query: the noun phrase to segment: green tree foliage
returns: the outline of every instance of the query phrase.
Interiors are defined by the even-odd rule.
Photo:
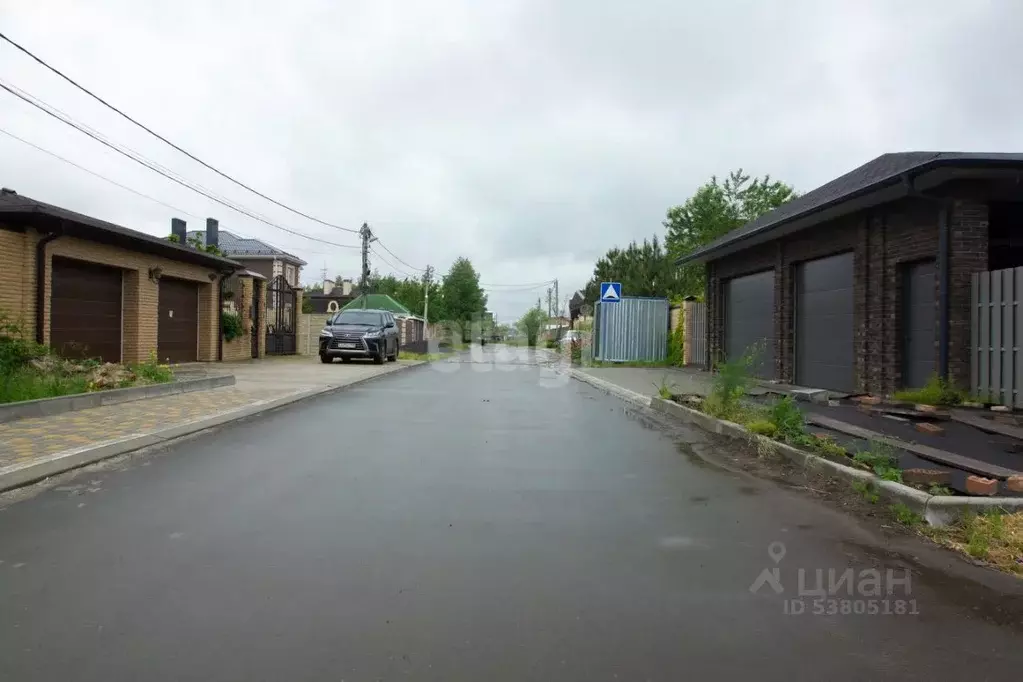
[[[752,178],[740,169],[731,173],[722,182],[715,176],[683,204],[669,208],[665,221],[667,250],[672,261],[710,242],[797,197],[793,188],[766,175],[762,178]],[[678,274],[676,294],[701,296],[704,292],[705,270],[703,265],[684,265]]]
[[[375,272],[369,279],[370,292],[389,295],[410,310],[413,314],[422,316],[424,312],[426,286],[423,278],[409,278],[399,279],[391,275],[382,276]],[[429,322],[433,323],[441,319],[441,289],[439,283],[431,282],[430,287]]]
[[[460,257],[452,265],[447,275],[444,276],[439,288],[438,307],[438,314],[441,318],[463,326],[481,317],[486,312],[487,297],[479,284],[479,276],[468,258]],[[431,310],[435,306],[431,290]]]
[[[548,318],[546,312],[538,306],[530,309],[518,322],[516,327],[527,336],[527,342],[529,346],[535,346],[540,331],[547,322]]]
[[[614,247],[596,262],[593,276],[584,289],[584,300],[591,303],[599,299],[599,284],[604,281],[617,281],[622,283],[622,291],[624,296],[669,296],[676,292],[678,287],[678,269],[656,235],[650,240],[644,240],[642,244],[633,241],[624,249]]]

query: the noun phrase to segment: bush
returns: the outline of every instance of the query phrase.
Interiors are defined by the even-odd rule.
[[[134,365],[130,368],[136,375],[138,379],[146,383],[166,383],[172,381],[174,377],[173,373],[168,365],[160,364],[157,359],[155,351],[150,351],[148,361]]]
[[[46,355],[48,349],[27,338],[20,323],[16,321],[5,313],[0,310],[0,374],[8,374],[24,367],[33,359]]]
[[[240,315],[228,312],[221,312],[221,327],[224,338],[228,343],[244,334],[244,331]]]
[[[668,353],[667,357],[668,363],[673,366],[683,366],[684,323],[680,320],[675,330],[670,334],[668,342]]]
[[[572,340],[570,347],[570,354],[571,364],[576,365],[580,365],[582,362],[582,341],[578,340]]]
[[[552,339],[547,339],[544,346],[548,349],[558,349],[559,345],[557,341]]]
[[[805,426],[802,412],[796,405],[794,399],[790,396],[786,396],[771,405],[769,419],[776,427],[779,438],[790,443],[799,440],[801,436],[805,435]]]
[[[853,457],[853,461],[872,471],[879,477],[885,480],[901,482],[902,473],[898,466],[898,460],[894,448],[880,441],[871,441],[869,450],[857,452]]]

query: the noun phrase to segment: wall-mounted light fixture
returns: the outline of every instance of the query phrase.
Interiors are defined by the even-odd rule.
[[[150,280],[154,282],[158,282],[162,275],[162,269],[159,267],[155,267],[153,268],[149,268],[148,272],[148,276]]]

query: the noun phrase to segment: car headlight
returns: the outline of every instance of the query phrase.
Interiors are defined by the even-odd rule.
[[[323,328],[320,332],[319,336],[322,337],[332,337],[332,333],[329,329]]]
[[[381,337],[382,331],[378,330],[376,331],[367,332],[364,336],[366,338],[372,339]]]

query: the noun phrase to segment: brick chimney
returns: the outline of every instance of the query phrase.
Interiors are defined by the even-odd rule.
[[[213,218],[206,218],[206,225],[205,244],[208,246],[219,246],[219,221]]]
[[[171,224],[172,226],[172,235],[176,236],[179,244],[183,246],[187,244],[187,226],[184,220],[177,218],[172,218]]]

